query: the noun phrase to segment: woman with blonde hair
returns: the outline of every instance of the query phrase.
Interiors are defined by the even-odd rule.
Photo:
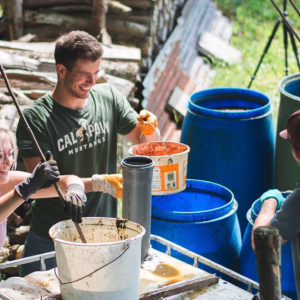
[[[77,201],[85,202],[84,186],[82,182],[77,176],[69,175],[59,177],[58,167],[55,160],[50,160],[39,164],[31,174],[29,173],[15,170],[16,167],[17,151],[15,135],[8,129],[0,125],[0,248],[2,247],[6,236],[6,218],[19,206],[25,202],[31,197],[37,198],[54,197],[58,195],[52,184],[57,182],[65,195],[63,200],[70,203],[73,199],[69,199],[75,197]],[[72,186],[76,185],[77,195],[73,194]]]

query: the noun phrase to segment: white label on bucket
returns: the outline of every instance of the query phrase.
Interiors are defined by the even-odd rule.
[[[165,175],[165,190],[168,190],[173,189],[177,187],[176,180],[176,171],[173,171],[169,172],[165,172],[164,177]]]
[[[152,190],[161,190],[161,183],[160,168],[158,167],[154,167],[153,173],[152,186]]]

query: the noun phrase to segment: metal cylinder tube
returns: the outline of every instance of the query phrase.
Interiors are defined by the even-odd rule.
[[[122,217],[134,222],[138,223],[146,229],[146,233],[143,238],[142,245],[142,260],[147,257],[150,244],[151,218],[152,181],[154,164],[154,161],[149,157],[139,156],[125,157],[121,162],[121,166],[123,171],[123,198]]]

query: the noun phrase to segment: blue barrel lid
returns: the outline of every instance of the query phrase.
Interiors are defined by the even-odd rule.
[[[186,189],[183,191],[178,193],[158,196],[152,196],[152,217],[179,222],[185,221],[192,222],[196,221],[203,222],[207,222],[221,218],[237,209],[237,202],[235,201],[233,193],[227,188],[219,184],[207,181],[190,179],[187,179],[186,184]]]
[[[245,119],[259,117],[271,112],[273,107],[268,97],[262,93],[254,90],[239,88],[213,88],[200,91],[193,94],[190,98],[188,104],[188,108],[191,112],[213,118],[230,119]]]

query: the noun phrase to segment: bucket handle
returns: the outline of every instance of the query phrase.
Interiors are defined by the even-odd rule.
[[[60,284],[63,285],[72,283],[77,282],[89,276],[90,276],[100,270],[116,261],[118,259],[125,254],[125,253],[129,248],[129,243],[126,243],[126,247],[124,251],[119,255],[111,261],[100,267],[88,274],[78,279],[71,281],[66,282],[62,282],[60,278],[58,276],[57,272],[56,270],[57,268],[58,267],[54,268],[54,273]]]

